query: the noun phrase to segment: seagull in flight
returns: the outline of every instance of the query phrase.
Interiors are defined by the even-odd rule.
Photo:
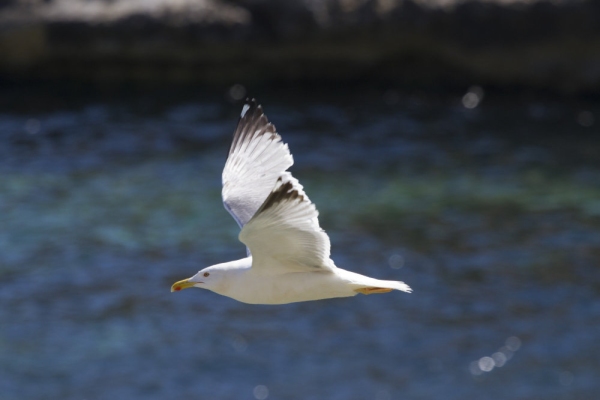
[[[328,236],[319,226],[317,209],[305,193],[301,184],[287,170],[293,163],[293,158],[288,148],[255,99],[247,99],[243,107],[222,175],[222,197],[225,209],[230,213],[241,228],[239,240],[247,246],[247,257],[237,260],[214,265],[201,270],[192,277],[173,283],[171,292],[193,287],[206,289],[242,302],[252,304],[280,304],[368,294],[385,293],[395,290],[411,293],[411,287],[400,281],[380,280],[338,268],[330,258],[330,241]]]

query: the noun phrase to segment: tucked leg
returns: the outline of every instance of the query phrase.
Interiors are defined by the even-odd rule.
[[[365,295],[380,293],[386,293],[392,291],[392,289],[388,288],[370,287],[366,287],[368,288],[362,288],[354,290],[359,293],[361,293]]]

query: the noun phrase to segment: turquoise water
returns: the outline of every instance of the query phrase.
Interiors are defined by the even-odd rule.
[[[238,227],[220,203],[220,175],[241,106],[226,101],[221,94],[188,95],[141,92],[120,96],[56,95],[34,90],[20,95],[15,103],[4,102],[0,117],[0,399],[163,399],[167,398],[270,399],[593,399],[598,394],[600,369],[600,103],[488,94],[476,108],[465,108],[459,94],[438,97],[372,90],[343,92],[336,95],[265,92],[260,100],[297,160],[292,170],[320,211],[321,225],[332,237],[332,257],[338,266],[383,279],[403,280],[413,287],[414,294],[396,293],[277,306],[250,306],[199,289],[170,294],[170,285],[206,266],[244,256],[244,247],[237,241]]]

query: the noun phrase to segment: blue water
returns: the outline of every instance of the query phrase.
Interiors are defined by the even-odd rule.
[[[218,94],[168,96],[150,91],[117,96],[58,95],[32,90],[0,111],[0,399],[166,399],[170,398],[263,399],[596,399],[600,384],[600,103],[488,94],[474,109],[464,107],[460,94],[436,96],[374,90],[292,96],[289,92],[265,92],[260,100],[297,160],[292,170],[321,212],[320,222],[332,239],[332,257],[338,266],[375,277],[407,281],[415,293],[395,293],[276,306],[247,305],[199,289],[170,293],[170,285],[206,266],[244,256],[244,246],[237,241],[237,226],[220,204],[220,174],[241,106]]]

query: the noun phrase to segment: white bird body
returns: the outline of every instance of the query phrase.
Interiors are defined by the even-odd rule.
[[[291,154],[255,100],[248,100],[244,106],[223,173],[223,204],[242,229],[238,238],[247,246],[249,257],[204,268],[192,277],[173,284],[172,291],[193,287],[204,288],[245,303],[256,304],[280,304],[340,297],[349,297],[358,294],[384,293],[393,290],[411,292],[410,287],[403,282],[379,280],[338,268],[330,258],[330,242],[328,236],[320,227],[318,221],[318,212],[303,190],[302,185],[286,170],[294,163]]]
[[[357,295],[362,288],[375,287],[384,289],[411,290],[401,282],[379,280],[335,267],[332,271],[308,271],[289,262],[272,259],[267,261],[267,265],[256,266],[251,256],[242,259],[215,265],[201,271],[190,279],[195,287],[208,288],[214,292],[234,299],[243,303],[256,304],[281,304],[341,297],[349,297]],[[214,282],[205,287],[207,279],[202,276],[207,272],[211,275],[207,278]]]

